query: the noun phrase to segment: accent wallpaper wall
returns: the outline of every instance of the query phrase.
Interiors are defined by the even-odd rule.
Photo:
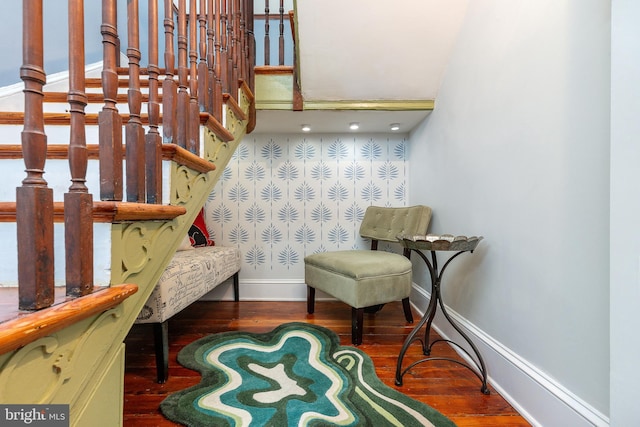
[[[304,258],[306,254],[329,250],[359,248],[368,249],[369,243],[358,235],[359,226],[366,209],[369,205],[392,206],[406,206],[408,191],[408,135],[371,134],[367,135],[247,135],[237,150],[205,205],[206,222],[209,232],[218,245],[236,245],[242,252],[241,279],[301,279],[304,275]]]

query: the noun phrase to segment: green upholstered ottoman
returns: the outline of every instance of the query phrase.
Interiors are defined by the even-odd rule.
[[[393,301],[404,299],[410,295],[412,282],[412,262],[403,255],[382,251],[360,250],[327,252],[310,255],[305,258],[305,276],[306,282],[344,302],[355,308],[364,308]]]

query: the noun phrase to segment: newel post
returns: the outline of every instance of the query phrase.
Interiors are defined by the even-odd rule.
[[[43,98],[43,87],[46,82],[46,76],[43,65],[43,7],[42,0],[23,0],[23,64],[20,70],[20,76],[24,83],[25,111],[24,128],[21,135],[23,154],[27,176],[16,190],[19,303],[20,310],[35,310],[50,306],[54,299],[53,192],[43,177],[47,148],[47,139],[44,129]]]

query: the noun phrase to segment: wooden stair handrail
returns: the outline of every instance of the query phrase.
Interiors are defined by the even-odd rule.
[[[113,286],[95,291],[91,294],[77,298],[34,312],[29,312],[28,316],[22,316],[0,323],[0,355],[17,349],[40,338],[50,335],[66,327],[117,306],[130,296],[136,293],[139,288],[134,284],[124,284],[117,286]]]

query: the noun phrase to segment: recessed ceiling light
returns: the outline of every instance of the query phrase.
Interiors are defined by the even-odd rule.
[[[392,131],[396,131],[400,129],[400,124],[398,123],[392,123],[391,125],[390,123],[390,128]]]
[[[304,132],[310,132],[311,130],[311,129],[310,125],[306,124],[302,124],[304,125],[301,125],[301,130]]]
[[[351,122],[353,123],[350,123],[349,128],[352,130],[358,130],[359,128],[359,123],[355,122]]]

